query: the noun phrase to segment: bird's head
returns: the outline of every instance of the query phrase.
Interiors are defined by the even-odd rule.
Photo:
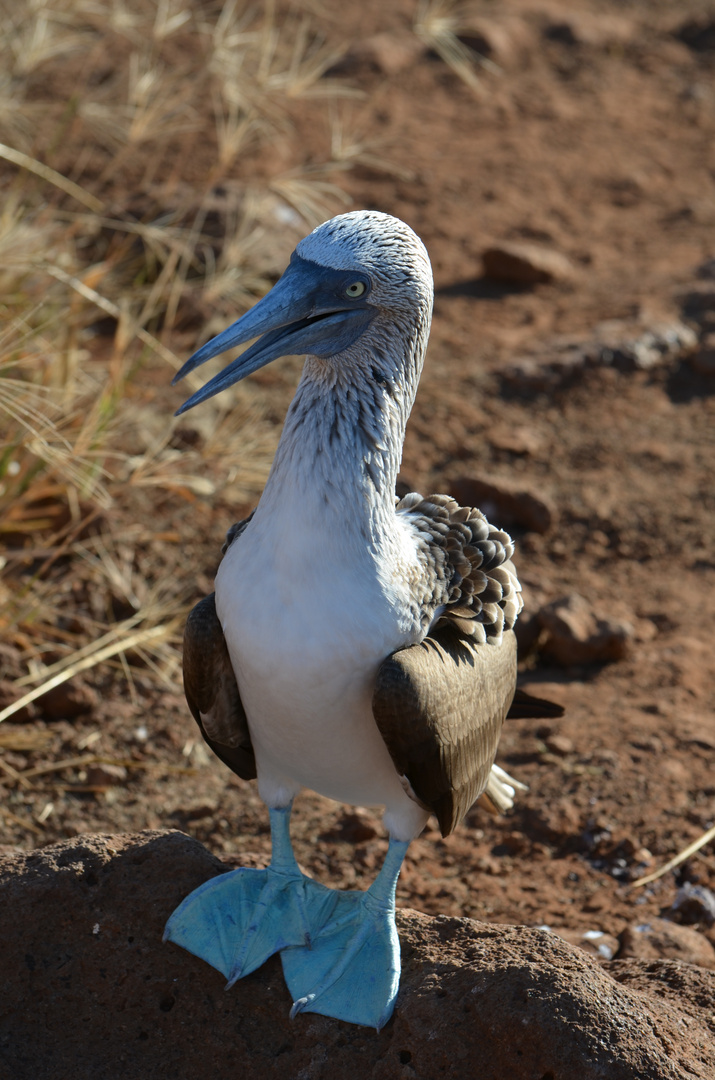
[[[325,359],[341,354],[358,342],[376,320],[387,319],[402,324],[416,323],[418,317],[429,318],[432,298],[432,272],[426,249],[412,229],[399,219],[373,211],[357,211],[335,217],[321,225],[299,243],[285,272],[267,295],[233,325],[203,346],[185,363],[174,379],[175,383],[199,365],[225,351],[258,337],[257,341],[183,404],[177,414],[184,412],[283,355],[307,354]]]

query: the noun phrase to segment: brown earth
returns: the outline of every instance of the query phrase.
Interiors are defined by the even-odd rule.
[[[405,447],[402,480],[421,491],[455,491],[476,480],[518,492],[512,523],[527,606],[522,622],[522,685],[563,703],[566,715],[554,722],[514,721],[505,728],[497,761],[530,787],[511,814],[496,820],[477,810],[446,840],[431,826],[412,844],[398,888],[398,903],[429,913],[621,936],[626,928],[669,913],[683,883],[715,889],[713,845],[645,889],[629,885],[701,835],[715,820],[715,654],[715,376],[706,338],[715,328],[715,283],[707,260],[715,254],[715,21],[700,2],[558,3],[536,0],[474,5],[484,19],[471,35],[501,68],[481,75],[482,93],[475,94],[436,56],[413,45],[413,4],[367,2],[325,17],[328,33],[355,41],[337,73],[365,90],[359,122],[395,169],[364,163],[341,180],[355,203],[402,216],[423,236],[433,260],[437,290],[431,346]],[[2,841],[27,849],[83,833],[180,827],[232,865],[265,863],[269,850],[267,815],[256,793],[202,750],[178,685],[171,692],[139,677],[133,699],[120,676],[95,673],[24,720],[30,728],[49,724],[53,739],[45,750],[7,753],[4,760],[14,770],[93,755],[124,761],[123,773],[84,760],[26,786],[8,782]],[[135,492],[112,510],[112,528],[144,527],[135,557],[156,577],[179,562],[196,564],[196,598],[209,589],[224,531],[238,515],[228,496],[191,504],[169,491],[155,503]],[[293,829],[298,859],[308,872],[339,888],[369,883],[387,847],[377,815],[305,794],[297,801]],[[584,662],[584,653],[554,650],[545,606],[575,592],[587,600],[586,621],[600,632],[619,622],[622,645],[610,663]],[[545,247],[569,258],[551,281],[511,283],[483,276],[481,253],[506,241]],[[638,366],[625,344],[683,318],[705,345],[677,347],[650,366]],[[279,420],[295,385],[296,363],[289,361],[255,380]],[[546,504],[545,530],[518,516],[525,494]],[[168,416],[183,398],[157,378],[153,406]],[[715,944],[714,929],[698,912],[687,916],[700,938]],[[295,112],[296,139],[309,148],[318,137]],[[278,144],[249,165],[256,175],[283,151]]]
[[[379,1032],[312,1014],[288,1019],[289,998],[277,956],[225,993],[222,979],[203,962],[160,940],[165,916],[187,892],[223,870],[222,863],[196,841],[178,832],[79,837],[21,856],[0,855],[0,932],[4,945],[0,984],[0,1074],[13,1080],[60,1080],[75,1076],[128,1080],[244,1077],[248,1080],[328,1080],[469,1078],[523,1080],[710,1080],[715,1066],[712,1007],[715,972],[670,960],[617,960],[598,966],[583,952],[541,929],[487,924],[449,916],[430,917],[407,909],[398,913],[403,965],[399,1002],[393,1020]]]

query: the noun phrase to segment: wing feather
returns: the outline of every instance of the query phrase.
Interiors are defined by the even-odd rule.
[[[552,701],[532,695],[523,690],[518,689],[515,694],[506,719],[538,718],[543,719],[560,717],[564,715],[564,707]]]
[[[454,623],[462,636],[469,635],[477,642],[499,645],[504,631],[512,628],[522,606],[521,588],[511,559],[515,549],[509,535],[490,524],[478,508],[461,507],[449,496],[434,494],[425,497],[414,491],[396,502],[396,513],[413,532],[422,579],[413,583],[415,609],[425,630],[431,632],[439,625]]]
[[[483,644],[447,624],[442,624],[420,643],[391,654],[379,668],[373,699],[373,714],[399,774],[406,776],[417,798],[436,814],[443,835],[449,835],[488,785],[503,722],[514,697],[516,678],[516,640],[512,630],[505,631],[499,648]]]
[[[214,593],[197,603],[188,616],[184,634],[183,669],[185,695],[190,709],[206,742],[222,761],[244,780],[256,778],[255,760],[246,715],[244,711],[221,625],[216,612]]]

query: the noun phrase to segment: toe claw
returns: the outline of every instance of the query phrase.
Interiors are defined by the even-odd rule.
[[[289,1019],[294,1020],[311,1002],[315,996],[314,994],[309,994],[294,1001],[289,1014]]]

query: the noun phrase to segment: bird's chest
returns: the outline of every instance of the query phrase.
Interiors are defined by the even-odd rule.
[[[285,531],[274,521],[271,529],[248,529],[230,546],[216,579],[216,603],[251,731],[260,776],[286,777],[327,796],[353,802],[386,802],[398,781],[386,747],[379,736],[372,711],[372,698],[378,666],[388,654],[406,644],[413,630],[401,617],[401,605],[383,581],[371,553],[348,555],[335,529],[300,530],[294,526]]]
[[[317,528],[300,528],[293,518],[283,523],[278,517],[267,527],[248,528],[228,550],[216,579],[217,608],[249,718],[260,713],[263,724],[288,710],[304,724],[309,716],[328,716],[369,701],[377,667],[389,653],[407,643],[414,631],[396,595],[384,579],[367,543],[364,551],[342,545],[337,524],[323,523]]]

